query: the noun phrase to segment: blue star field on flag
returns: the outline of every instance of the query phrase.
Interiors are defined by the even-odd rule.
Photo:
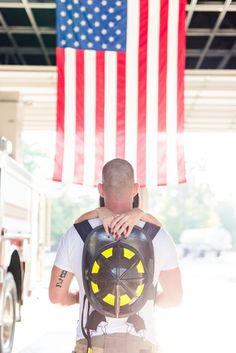
[[[60,0],[57,4],[57,46],[63,48],[71,48],[87,50],[98,50],[121,51],[125,51],[126,49],[127,6],[127,0]]]

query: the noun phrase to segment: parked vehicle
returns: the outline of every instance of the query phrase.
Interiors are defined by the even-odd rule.
[[[190,253],[196,256],[203,257],[206,253],[211,252],[215,252],[216,256],[220,256],[221,252],[232,248],[232,237],[230,233],[226,229],[222,228],[199,228],[195,229],[190,229],[186,230],[181,234],[180,239],[180,243],[183,255],[186,256]]]
[[[44,196],[35,184],[31,175],[20,165],[16,161],[9,157],[5,151],[0,151],[0,353],[10,353],[12,349],[15,329],[15,322],[21,319],[21,307],[25,295],[29,295],[40,272],[40,268],[42,264],[43,252],[46,240],[47,233],[46,228],[46,201]]]

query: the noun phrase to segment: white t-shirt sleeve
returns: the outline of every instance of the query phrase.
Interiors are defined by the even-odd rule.
[[[178,267],[178,261],[176,249],[174,242],[172,238],[169,234],[168,232],[161,228],[160,230],[154,239],[155,244],[154,245],[156,256],[157,261],[159,265],[159,270],[162,271],[170,270],[175,268]]]
[[[61,239],[59,245],[54,263],[55,266],[69,272],[73,272],[71,260],[72,241],[71,241],[73,237],[73,228],[70,228]]]

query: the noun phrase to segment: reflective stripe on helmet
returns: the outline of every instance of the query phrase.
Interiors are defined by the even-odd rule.
[[[113,248],[111,248],[113,247],[109,248],[105,250],[101,253],[105,258],[108,258],[112,256],[113,254]]]
[[[124,257],[128,259],[130,259],[136,254],[134,252],[126,248],[124,248]]]
[[[136,292],[137,296],[140,296],[142,293],[144,288],[144,284],[141,284],[137,287]]]
[[[123,306],[128,304],[133,300],[126,294],[122,295],[120,297],[120,306]]]
[[[98,263],[96,262],[98,261],[94,261],[94,263],[92,269],[92,274],[100,272],[99,271],[100,267]]]
[[[115,304],[115,296],[112,294],[110,293],[106,295],[103,299],[103,301],[107,303],[108,304],[112,305],[113,307]]]
[[[142,260],[140,260],[136,267],[139,274],[140,273],[144,273],[145,272],[144,269],[143,265],[141,261]]]
[[[95,293],[99,292],[99,288],[97,284],[92,281],[91,280],[91,285],[93,293]]]

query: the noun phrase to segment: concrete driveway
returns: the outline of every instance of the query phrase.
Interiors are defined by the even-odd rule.
[[[218,258],[211,256],[201,259],[186,258],[180,261],[183,278],[184,294],[184,303],[177,309],[157,310],[156,322],[158,335],[164,353],[236,353],[235,330],[236,306],[236,254],[224,254]],[[27,299],[23,308],[22,323],[17,323],[13,353],[70,353],[73,349],[75,338],[75,330],[79,309],[78,305],[71,307],[61,307],[57,305],[53,305],[49,302],[47,292],[52,254],[48,259],[43,281],[39,283],[31,298]]]

